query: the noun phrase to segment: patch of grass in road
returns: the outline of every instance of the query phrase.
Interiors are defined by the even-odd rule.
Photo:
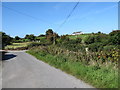
[[[40,52],[35,52],[34,50],[30,50],[26,52],[34,56],[38,59],[43,61],[49,64],[66,72],[80,79],[85,81],[85,82],[89,83],[97,88],[117,88],[118,86],[118,71],[116,70],[110,69],[112,68],[107,68],[103,67],[99,68],[98,66],[90,66],[84,65],[80,62],[75,62],[71,60],[67,60],[69,59],[67,57],[63,55],[62,56],[58,55],[60,56],[56,55],[54,56],[49,53],[42,52],[38,51]]]

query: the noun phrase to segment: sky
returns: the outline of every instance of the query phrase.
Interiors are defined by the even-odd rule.
[[[112,30],[117,29],[118,29],[118,3],[116,2],[80,2],[66,22],[67,23],[64,23],[62,27],[60,27],[63,22],[64,22],[66,18],[72,10],[74,6],[75,6],[77,2],[3,2],[2,5],[2,28],[3,32],[13,37],[18,36],[23,37],[27,34],[32,34],[36,35],[45,34],[46,30],[51,29],[60,35],[67,34],[72,34],[73,32],[82,31],[83,33],[87,33],[96,32],[100,31],[104,33],[110,33]]]

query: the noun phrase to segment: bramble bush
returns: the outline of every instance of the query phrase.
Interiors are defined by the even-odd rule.
[[[108,53],[109,52],[102,52],[104,51],[97,52],[93,52],[77,51],[71,51],[67,49],[63,48],[53,45],[49,46],[40,46],[36,48],[32,48],[31,50],[33,50],[35,52],[40,52],[38,51],[44,52],[48,54],[52,54],[53,56],[55,55],[62,56],[62,55],[67,57],[69,61],[70,60],[77,62],[82,62],[83,64],[92,65],[97,65],[101,66],[102,65],[106,65],[106,63],[111,62],[113,63],[109,63],[115,66],[117,66],[118,62],[118,58],[119,56],[118,54],[119,50],[114,49],[114,50]]]
[[[89,36],[85,38],[84,41],[85,44],[90,44],[94,43],[94,36]]]
[[[103,44],[101,43],[95,43],[88,45],[89,51],[96,52],[104,50],[103,49]]]

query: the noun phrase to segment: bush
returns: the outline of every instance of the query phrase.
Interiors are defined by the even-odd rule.
[[[115,47],[114,45],[108,45],[110,46],[105,46],[104,45],[103,50],[108,52],[112,51]]]
[[[52,46],[43,47],[45,46],[39,47],[34,48],[27,52],[33,55],[39,59],[44,61],[48,63],[69,73],[77,77],[78,78],[85,80],[88,82],[94,84],[92,85],[96,85],[97,88],[117,88],[118,84],[118,73],[117,69],[115,69],[111,67],[106,67],[106,64],[98,63],[98,61],[102,61],[103,63],[108,60],[107,54],[108,54],[108,52],[106,53],[102,52],[88,53],[87,54],[82,52],[75,52],[77,53],[68,50],[62,49],[59,47],[54,46],[50,45]],[[113,52],[112,56],[114,56],[114,58],[110,56],[109,57],[113,58],[113,61],[119,61],[116,59],[116,55],[118,58],[118,54],[117,52]],[[85,64],[83,63],[87,61],[89,62],[91,61],[95,63],[93,64]],[[111,64],[113,64],[112,62]],[[100,65],[101,64],[103,65]]]
[[[120,30],[116,30],[111,32],[108,34],[111,36],[117,35],[115,34],[120,34]]]
[[[94,36],[89,36],[85,38],[84,41],[85,44],[91,44],[95,42]]]
[[[69,37],[65,36],[67,35],[62,35],[58,41],[58,43],[61,43],[59,44],[67,42],[70,40]]]
[[[41,44],[42,43],[32,42],[34,43],[30,43],[28,46],[28,48],[31,48],[35,46],[40,46]]]
[[[82,39],[81,38],[77,38],[76,41],[76,43],[81,43]]]
[[[120,34],[116,34],[116,35],[110,37],[109,40],[110,44],[115,45],[120,45]]]
[[[103,48],[103,44],[101,43],[92,43],[94,44],[90,44],[88,47],[90,51],[95,52],[101,51]]]
[[[33,47],[42,46],[44,46],[49,45],[44,43],[38,42],[33,42],[29,44],[28,47],[29,49]]]
[[[103,43],[106,45],[108,44],[109,36],[105,34],[99,34],[97,35],[93,35],[86,37],[84,41],[86,45],[87,44],[98,43],[98,42]]]
[[[94,42],[101,42],[101,36],[99,35],[95,36],[94,37]]]
[[[115,45],[119,45],[120,43],[120,30],[115,30],[117,31],[111,31],[113,32],[109,33],[110,38],[109,39],[110,44]]]

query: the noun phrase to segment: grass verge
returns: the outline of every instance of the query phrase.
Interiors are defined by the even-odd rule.
[[[36,57],[36,58],[41,60],[49,64],[66,72],[80,79],[85,81],[85,82],[89,83],[95,87],[98,88],[117,88],[118,86],[118,71],[116,70],[110,69],[112,68],[107,68],[103,67],[99,68],[98,66],[90,66],[84,65],[80,62],[75,62],[67,59],[67,57],[58,55],[54,55],[54,56],[48,53],[42,52],[38,51],[40,52],[34,52],[34,50],[30,50],[26,52],[28,53]]]

